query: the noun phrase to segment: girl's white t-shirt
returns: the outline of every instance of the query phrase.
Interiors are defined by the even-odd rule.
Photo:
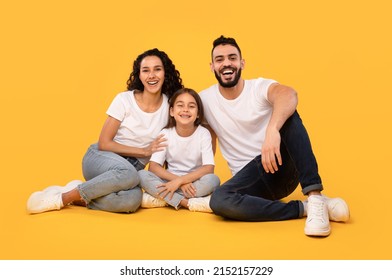
[[[210,132],[205,128],[199,125],[193,134],[188,137],[182,137],[178,135],[175,128],[163,129],[161,133],[167,138],[167,147],[162,151],[153,153],[150,160],[162,165],[167,161],[167,171],[173,174],[180,176],[185,175],[204,165],[215,165],[214,161],[214,157],[212,149],[212,141]]]
[[[244,88],[242,92],[236,99],[232,100],[225,99],[221,94],[219,90],[218,83],[199,93],[203,103],[205,117],[208,123],[217,135],[221,151],[223,156],[226,160],[233,175],[243,168],[243,167],[257,156],[261,154],[261,148],[265,138],[266,129],[272,113],[272,107],[268,99],[268,90],[270,85],[277,82],[270,79],[259,78],[251,80],[245,80]]]
[[[167,96],[163,93],[163,100],[159,109],[151,113],[144,112],[138,105],[135,99],[134,91],[127,91],[118,94],[113,100],[106,113],[110,116],[120,121],[121,123],[119,128],[114,138],[114,141],[121,144],[133,147],[142,148],[147,147],[159,134],[162,129],[168,123],[168,115],[169,105]],[[149,157],[137,158],[142,164],[146,165],[150,159]]]

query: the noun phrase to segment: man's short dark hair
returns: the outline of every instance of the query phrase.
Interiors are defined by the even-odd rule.
[[[234,38],[226,37],[225,38],[222,34],[221,36],[213,41],[213,47],[211,53],[211,58],[212,56],[213,51],[217,46],[222,45],[230,45],[235,47],[239,51],[240,57],[242,57],[241,50],[236,41]]]

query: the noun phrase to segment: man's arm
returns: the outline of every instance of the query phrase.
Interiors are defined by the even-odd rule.
[[[268,91],[268,99],[273,108],[272,115],[266,130],[265,140],[261,150],[262,162],[264,168],[267,173],[269,172],[273,173],[278,170],[278,165],[282,165],[282,161],[280,151],[280,147],[281,139],[279,131],[289,117],[295,112],[298,102],[297,94],[295,90],[287,86],[281,85],[276,83],[271,85]]]

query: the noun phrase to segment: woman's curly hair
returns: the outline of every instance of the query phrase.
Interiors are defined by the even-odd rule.
[[[156,48],[146,51],[138,56],[134,62],[133,66],[133,70],[127,82],[127,90],[137,90],[144,91],[144,86],[139,77],[140,72],[141,62],[145,57],[150,56],[157,56],[162,61],[165,73],[165,77],[164,82],[162,88],[162,93],[166,94],[169,99],[177,90],[183,88],[182,80],[180,76],[180,73],[175,67],[171,60],[165,52],[161,51]]]

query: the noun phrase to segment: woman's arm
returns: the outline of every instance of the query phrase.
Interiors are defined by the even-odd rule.
[[[124,156],[141,157],[146,157],[151,156],[151,154],[162,149],[166,145],[162,144],[165,140],[161,134],[148,146],[144,148],[140,148],[132,147],[117,143],[113,140],[120,126],[121,122],[118,120],[110,116],[109,115],[104,124],[99,137],[98,146],[99,150],[110,151]]]

